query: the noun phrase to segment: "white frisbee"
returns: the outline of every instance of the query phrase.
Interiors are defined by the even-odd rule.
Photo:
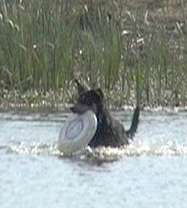
[[[86,111],[85,113],[80,115],[76,114],[72,114],[69,118],[65,123],[60,132],[58,142],[58,149],[63,152],[64,155],[70,155],[75,152],[79,151],[85,148],[91,140],[95,134],[97,127],[97,119],[95,114],[91,111]]]

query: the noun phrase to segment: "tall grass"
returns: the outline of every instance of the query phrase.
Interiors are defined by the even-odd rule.
[[[48,0],[2,0],[0,3],[0,85],[2,89],[15,90],[21,93],[26,93],[29,89],[33,92],[41,93],[54,92],[53,100],[62,101],[58,96],[65,96],[70,97],[74,89],[71,82],[75,76],[86,81],[93,87],[102,87],[107,93],[109,102],[111,101],[116,105],[137,103],[143,103],[147,105],[186,105],[187,101],[187,52],[187,27],[185,22],[187,17],[187,6],[185,1],[180,1],[172,2],[168,0],[155,2],[156,1],[147,1],[97,0],[93,1],[89,0],[56,0],[52,1]]]

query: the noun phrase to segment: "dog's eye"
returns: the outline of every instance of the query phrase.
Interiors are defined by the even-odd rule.
[[[86,97],[84,96],[86,95],[81,95],[80,99],[83,101],[84,101]]]
[[[87,100],[86,104],[90,106],[92,105],[92,102],[89,100]]]
[[[80,99],[79,97],[79,102],[82,104],[86,104],[87,100],[85,95],[81,95]]]

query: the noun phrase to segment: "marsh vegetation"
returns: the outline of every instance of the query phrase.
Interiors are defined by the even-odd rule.
[[[59,109],[63,103],[71,102],[76,90],[72,80],[76,77],[94,87],[101,87],[106,93],[108,102],[116,106],[131,105],[137,102],[149,106],[186,106],[187,100],[187,0],[164,0],[160,1],[148,0],[132,1],[126,0],[56,0],[52,1],[48,0],[1,0],[0,5],[0,98],[1,109],[10,108],[32,108],[44,107],[52,109]]]

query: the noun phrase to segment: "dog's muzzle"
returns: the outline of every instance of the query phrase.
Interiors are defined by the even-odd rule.
[[[74,113],[82,114],[86,112],[87,110],[91,110],[87,105],[77,104],[73,105],[71,108],[70,106],[70,110]]]

